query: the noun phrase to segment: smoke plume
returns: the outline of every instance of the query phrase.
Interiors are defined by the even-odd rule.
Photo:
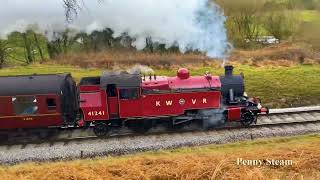
[[[3,38],[11,32],[16,31],[23,32],[31,26],[39,32],[45,33],[50,37],[50,32],[56,31],[60,31],[66,28],[72,28],[78,31],[90,33],[95,30],[101,30],[107,27],[111,28],[114,32],[115,37],[120,36],[123,32],[127,32],[130,36],[136,39],[133,44],[138,50],[143,49],[146,45],[146,38],[151,37],[153,42],[163,43],[168,47],[178,44],[182,52],[189,50],[197,50],[207,53],[208,56],[213,57],[223,58],[229,50],[229,45],[227,39],[226,30],[224,26],[225,18],[220,8],[210,0],[111,0],[105,0],[101,1],[95,0],[83,0],[83,5],[77,17],[71,23],[67,23],[65,19],[65,11],[62,0],[51,0],[47,1],[41,0],[2,0],[0,8],[0,36]]]

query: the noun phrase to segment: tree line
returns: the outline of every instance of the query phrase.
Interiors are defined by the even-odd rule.
[[[89,34],[82,32],[78,32],[72,29],[67,29],[61,32],[54,32],[49,35],[38,33],[34,30],[30,29],[25,32],[11,32],[6,39],[0,39],[0,68],[2,68],[7,61],[26,64],[30,64],[34,62],[43,62],[49,59],[54,59],[62,55],[72,53],[94,53],[108,50],[125,51],[136,51],[132,44],[136,39],[131,37],[125,32],[118,37],[113,37],[114,32],[111,28],[106,28],[101,31],[94,31]],[[149,53],[179,53],[179,48],[177,44],[167,48],[165,44],[154,43],[151,37],[145,39],[146,46],[142,51]],[[192,51],[193,53],[197,53],[196,51]]]

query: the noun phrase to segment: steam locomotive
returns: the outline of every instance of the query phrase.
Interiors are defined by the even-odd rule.
[[[83,77],[77,86],[70,73],[58,74],[0,77],[0,132],[17,131],[21,129],[43,132],[54,129],[69,128],[93,128],[94,133],[98,136],[106,136],[110,130],[126,127],[138,132],[145,132],[159,124],[166,124],[171,127],[179,127],[192,122],[198,122],[205,129],[224,125],[229,122],[238,122],[247,127],[256,122],[259,114],[268,114],[268,108],[261,107],[259,99],[246,97],[243,75],[233,75],[233,66],[226,66],[224,76],[213,76],[208,73],[202,76],[191,76],[188,70],[184,68],[178,69],[176,77],[157,76],[153,75],[147,76],[139,74],[131,74],[124,72],[105,72],[101,77]]]

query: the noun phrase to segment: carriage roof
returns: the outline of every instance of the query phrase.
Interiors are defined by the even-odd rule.
[[[54,74],[38,75],[36,74],[32,75],[10,76],[1,76],[0,79],[0,96],[6,96],[25,95],[48,94],[60,94],[64,87],[65,87],[65,83],[70,83],[70,79],[72,79],[71,75],[69,73],[65,73],[63,74]]]

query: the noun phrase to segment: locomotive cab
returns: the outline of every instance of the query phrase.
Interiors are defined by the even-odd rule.
[[[98,77],[87,77],[82,79],[79,85],[81,93],[80,96],[81,102],[80,106],[83,114],[84,120],[89,122],[94,121],[106,121],[110,119],[118,119],[123,118],[135,115],[132,113],[140,114],[136,111],[129,112],[125,109],[131,109],[127,106],[136,106],[138,102],[136,102],[140,97],[141,90],[140,89],[141,79],[140,75],[131,74],[123,72],[105,72],[102,76]]]

